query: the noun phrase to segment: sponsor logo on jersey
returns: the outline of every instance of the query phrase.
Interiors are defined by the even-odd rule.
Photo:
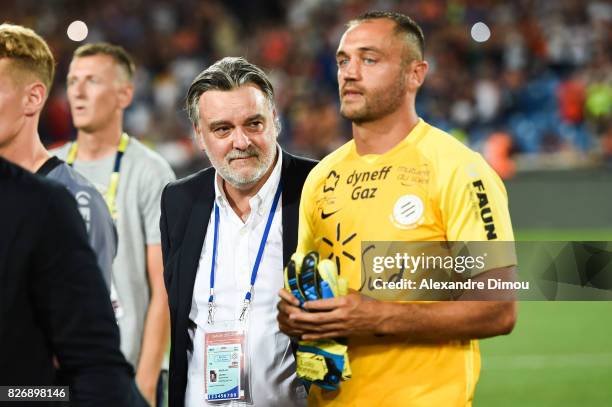
[[[402,186],[410,187],[416,185],[424,185],[429,183],[430,179],[430,171],[427,163],[425,163],[414,167],[399,166],[397,172],[398,172],[397,179]]]
[[[357,186],[352,192],[351,197],[353,200],[366,199],[371,199],[376,197],[376,192],[377,194],[378,188],[377,187],[365,188],[360,187],[362,186]]]
[[[410,194],[401,196],[396,202],[394,206],[393,211],[390,217],[392,223],[397,227],[401,229],[413,229],[423,222],[424,204],[421,198],[416,195]]]
[[[340,209],[331,212],[327,212],[327,214],[322,208],[321,213],[321,219],[326,219],[331,216],[338,212],[339,210]]]
[[[478,202],[479,212],[480,217],[484,225],[484,229],[488,240],[492,240],[497,239],[497,235],[495,230],[495,226],[490,205],[483,182],[480,179],[471,183],[474,188],[474,192]]]
[[[377,198],[378,187],[369,186],[365,187],[363,184],[367,182],[382,181],[386,180],[391,170],[392,166],[383,166],[381,169],[373,171],[367,171],[361,172],[353,171],[348,177],[346,183],[353,187],[351,195],[351,200],[368,199]]]
[[[324,193],[334,191],[339,181],[340,177],[335,171],[336,170],[332,170],[328,175],[325,181],[324,187],[323,190]]]
[[[329,246],[331,251],[327,258],[335,262],[339,273],[341,272],[341,256],[350,260],[354,262],[356,260],[355,255],[349,252],[345,246],[354,239],[357,235],[357,233],[350,233],[345,236],[342,235],[341,230],[341,224],[337,223],[335,236],[330,238],[328,237],[323,237],[322,242]]]

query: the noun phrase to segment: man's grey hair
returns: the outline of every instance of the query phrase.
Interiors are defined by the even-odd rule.
[[[245,85],[254,85],[261,90],[269,103],[271,108],[275,107],[273,86],[263,70],[251,63],[242,57],[226,57],[219,60],[200,73],[191,84],[188,90],[186,102],[186,107],[189,118],[197,130],[200,130],[199,115],[199,101],[202,94],[208,91],[213,90],[230,91]],[[277,117],[275,124],[278,132],[280,132],[280,123]]]

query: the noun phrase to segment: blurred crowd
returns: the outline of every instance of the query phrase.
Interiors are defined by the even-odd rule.
[[[202,165],[203,157],[192,142],[192,131],[183,107],[187,86],[200,71],[220,57],[242,55],[265,69],[272,78],[283,129],[280,142],[290,151],[320,158],[350,138],[350,125],[339,116],[336,75],[335,52],[345,21],[369,9],[392,9],[411,15],[425,30],[427,59],[431,69],[417,100],[417,111],[425,120],[449,132],[482,153],[503,176],[510,177],[515,170],[513,154],[522,153],[536,157],[565,152],[595,162],[612,162],[612,5],[609,1],[551,0],[484,1],[402,0],[292,0],[288,1],[204,0],[48,0],[3,0],[2,20],[32,27],[47,39],[58,61],[57,79],[41,123],[41,136],[47,145],[62,143],[74,136],[65,91],[65,78],[72,51],[81,44],[69,40],[65,30],[73,20],[83,20],[90,30],[86,42],[104,40],[124,46],[134,57],[138,65],[135,101],[126,113],[126,131],[153,146],[172,163],[179,175]],[[481,20],[491,29],[491,38],[482,44],[471,39],[470,28]]]

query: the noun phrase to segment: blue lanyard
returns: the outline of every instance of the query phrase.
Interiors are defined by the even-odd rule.
[[[250,287],[245,296],[242,310],[239,320],[243,321],[246,315],[251,299],[258,271],[274,216],[281,196],[282,189],[280,182],[275,194],[262,238],[259,247],[256,259],[252,270],[250,282]],[[216,260],[217,256],[218,236],[220,213],[217,203],[215,201],[214,208],[215,215],[212,257],[210,279],[210,293],[208,303],[208,323],[213,325],[214,321],[215,297],[214,291]]]

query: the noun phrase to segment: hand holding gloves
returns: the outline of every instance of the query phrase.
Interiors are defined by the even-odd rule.
[[[293,294],[299,301],[301,307],[308,301],[338,297],[346,294],[348,290],[346,280],[338,276],[338,272],[334,263],[327,259],[319,261],[319,256],[317,252],[311,252],[305,255],[298,253],[293,254],[284,271],[285,288]],[[314,383],[323,389],[336,390],[339,386],[341,380],[346,380],[351,377],[351,373],[347,351],[346,339],[322,339],[314,341],[299,341],[296,357],[297,361],[297,376],[304,381],[308,387]]]

